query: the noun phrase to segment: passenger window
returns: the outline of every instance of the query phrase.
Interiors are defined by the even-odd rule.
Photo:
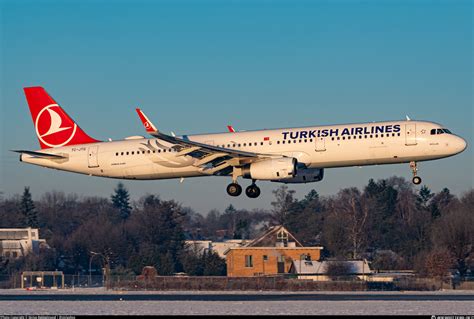
[[[243,145],[245,148],[246,144],[246,143],[244,143]]]
[[[129,152],[126,152],[126,155],[129,155]]]
[[[277,141],[277,144],[280,144],[280,141]]]
[[[132,150],[131,155],[134,155],[134,151],[133,152]]]
[[[261,143],[262,147],[264,143],[262,141]]]
[[[362,139],[362,135],[361,136],[360,134],[359,139]]]
[[[118,156],[118,153],[114,154],[117,156]]]
[[[149,150],[146,152],[149,154],[152,152]]]
[[[284,140],[283,139],[282,144],[285,144],[287,142]]]

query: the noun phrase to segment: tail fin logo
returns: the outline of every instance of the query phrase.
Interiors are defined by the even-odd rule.
[[[56,104],[51,104],[44,107],[37,115],[35,123],[36,133],[41,142],[50,147],[58,147],[63,146],[69,143],[75,135],[77,126],[74,122],[72,126],[62,127],[63,123],[61,108]]]

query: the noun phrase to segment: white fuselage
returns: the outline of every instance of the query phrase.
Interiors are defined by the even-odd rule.
[[[349,124],[309,127],[194,135],[183,136],[192,141],[208,144],[225,148],[255,153],[272,154],[293,157],[309,168],[325,168],[398,163],[433,160],[454,155],[463,151],[466,147],[466,141],[451,133],[431,134],[431,130],[442,128],[438,123],[422,121],[394,121],[354,124]],[[198,160],[189,156],[178,156],[178,152],[171,149],[172,144],[153,138],[134,137],[123,140],[76,145],[41,150],[41,152],[66,156],[62,159],[47,159],[24,154],[20,155],[22,161],[50,168],[97,176],[127,179],[162,179],[186,177],[208,176],[202,169],[193,165]]]

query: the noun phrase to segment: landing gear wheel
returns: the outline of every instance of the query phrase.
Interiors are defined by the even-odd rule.
[[[417,185],[421,184],[422,180],[420,177],[416,176],[414,178],[413,176],[412,182],[416,185]]]
[[[242,188],[239,184],[235,183],[232,183],[227,186],[227,193],[231,196],[237,197],[238,196],[242,193]]]
[[[246,195],[250,198],[255,198],[259,197],[259,196],[261,192],[259,187],[254,184],[252,184],[246,188]]]

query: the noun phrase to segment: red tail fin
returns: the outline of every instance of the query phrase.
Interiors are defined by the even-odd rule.
[[[38,139],[42,149],[63,146],[99,142],[86,134],[47,93],[42,87],[29,87],[24,89],[25,94],[30,110]]]

